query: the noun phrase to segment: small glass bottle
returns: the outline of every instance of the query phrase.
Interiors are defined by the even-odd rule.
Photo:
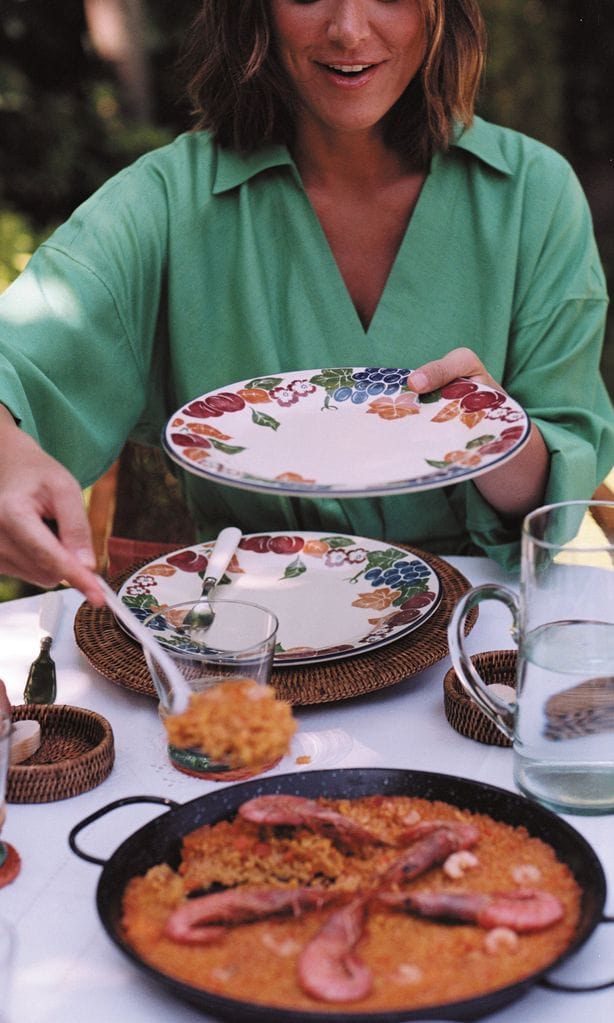
[[[52,641],[51,636],[45,636],[41,641],[40,653],[30,667],[24,693],[24,702],[31,704],[53,704],[56,698],[56,672],[55,663],[49,654]]]

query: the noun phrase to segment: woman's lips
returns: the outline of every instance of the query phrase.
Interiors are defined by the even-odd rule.
[[[378,63],[360,62],[356,61],[352,63],[332,63],[316,61],[317,66],[325,73],[328,79],[343,87],[357,87],[364,84],[373,77],[379,67]]]

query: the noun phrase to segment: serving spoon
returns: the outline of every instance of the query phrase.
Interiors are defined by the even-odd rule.
[[[203,581],[200,598],[185,617],[182,625],[176,630],[181,633],[188,631],[206,631],[214,621],[214,611],[207,598],[210,593],[222,577],[242,537],[241,531],[235,527],[226,527],[219,533],[208,561],[207,574]]]
[[[124,623],[134,637],[141,645],[157,662],[166,676],[173,695],[172,706],[172,714],[181,714],[187,709],[191,694],[188,684],[170,656],[156,640],[154,636],[132,613],[105,580],[97,575],[97,581],[105,596],[105,602],[118,619]]]

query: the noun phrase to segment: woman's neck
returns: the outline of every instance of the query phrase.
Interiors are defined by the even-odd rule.
[[[324,189],[329,192],[353,192],[372,193],[392,185],[411,175],[399,154],[385,145],[379,132],[357,133],[329,131],[303,124],[298,130],[294,147],[294,157],[306,189]]]

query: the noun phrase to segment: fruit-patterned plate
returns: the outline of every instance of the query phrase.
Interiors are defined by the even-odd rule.
[[[408,368],[331,368],[291,372],[248,379],[190,400],[168,420],[162,442],[169,456],[191,473],[232,486],[251,490],[315,497],[328,496],[351,497],[405,493],[431,489],[478,476],[511,458],[529,439],[530,423],[524,410],[504,392],[462,378],[421,397],[407,387]]]
[[[306,532],[289,534],[277,533],[245,535],[215,592],[215,599],[234,598],[261,604],[271,609],[279,619],[278,639],[274,663],[280,666],[318,662],[354,656],[395,641],[423,625],[438,607],[443,592],[439,577],[427,561],[413,553],[379,541],[347,535]],[[187,547],[158,558],[135,572],[120,587],[119,596],[141,622],[159,607],[198,598],[214,541]],[[178,633],[164,640],[176,649],[190,643]]]

